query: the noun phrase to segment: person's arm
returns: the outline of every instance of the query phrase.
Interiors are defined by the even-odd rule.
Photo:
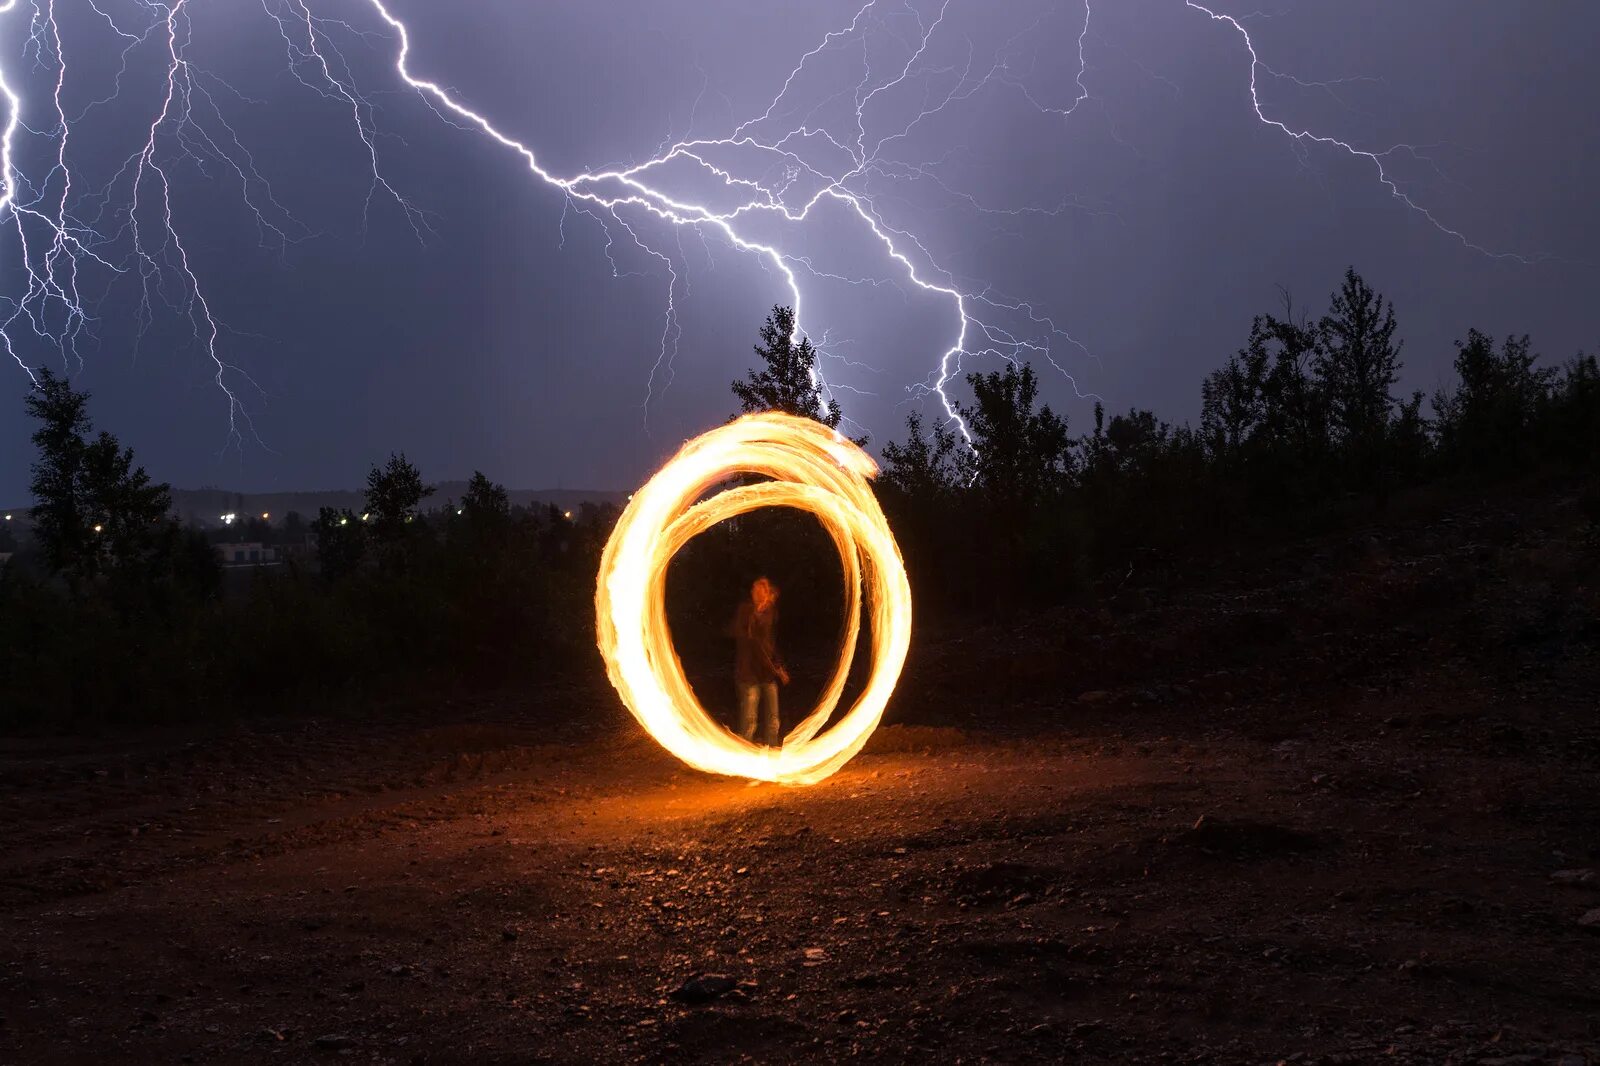
[[[783,677],[786,673],[773,648],[767,642],[755,641],[756,647],[762,663],[767,672],[775,676]]]
[[[777,651],[775,634],[778,617],[777,608],[773,606],[767,625],[768,640],[757,642],[762,660],[768,671],[784,684],[789,683],[789,674]]]

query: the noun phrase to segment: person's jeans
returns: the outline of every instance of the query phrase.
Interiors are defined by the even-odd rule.
[[[776,682],[750,684],[738,683],[739,711],[739,735],[747,740],[756,740],[758,702],[761,710],[761,736],[759,742],[773,748],[780,744],[780,724],[778,700],[778,686]]]

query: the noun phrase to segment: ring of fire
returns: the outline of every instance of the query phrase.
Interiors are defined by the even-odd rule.
[[[909,584],[896,542],[868,482],[878,467],[862,449],[814,420],[772,412],[746,416],[692,439],[630,499],[602,554],[596,593],[597,637],[610,679],[633,715],[661,745],[689,765],[710,772],[789,784],[813,784],[832,774],[859,751],[878,724],[902,668],[909,644],[912,610]],[[793,507],[814,514],[834,542],[845,574],[846,623],[840,660],[816,707],[773,748],[743,740],[713,719],[697,701],[673,646],[665,612],[665,580],[669,561],[693,536],[728,518],[770,505]],[[823,731],[839,701],[860,634],[863,599],[870,610],[871,671],[860,697],[832,728]],[[701,501],[702,494],[736,474],[753,474],[772,479],[729,489]]]

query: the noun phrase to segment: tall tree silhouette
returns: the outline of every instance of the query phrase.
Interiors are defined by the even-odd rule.
[[[1346,439],[1369,440],[1377,436],[1388,419],[1395,402],[1391,390],[1399,378],[1401,344],[1394,341],[1396,322],[1392,305],[1376,292],[1352,267],[1347,269],[1342,287],[1332,295],[1329,313],[1320,320],[1321,342],[1313,364],[1327,390],[1337,431]]]
[[[1440,390],[1433,399],[1441,448],[1449,460],[1474,471],[1502,471],[1518,468],[1529,458],[1534,444],[1532,428],[1547,400],[1556,371],[1536,367],[1528,336],[1506,338],[1498,353],[1491,338],[1476,329],[1469,329],[1466,341],[1456,341],[1457,354],[1453,365],[1460,380],[1457,386]]]
[[[368,474],[365,505],[373,543],[377,551],[380,566],[393,572],[407,569],[415,550],[421,527],[414,526],[422,500],[434,492],[433,487],[425,485],[419,469],[407,460],[404,453],[392,453],[384,468],[372,467]]]
[[[500,526],[510,522],[511,508],[508,494],[504,486],[492,481],[480,471],[474,471],[461,502],[463,514],[474,522],[486,525]]]
[[[974,394],[973,404],[957,406],[973,438],[975,451],[960,456],[963,468],[1002,518],[1014,519],[1040,501],[1049,490],[1059,486],[1070,468],[1071,441],[1066,420],[1056,415],[1047,405],[1035,411],[1039,385],[1030,365],[1008,365],[1004,371],[968,374],[966,379]]]
[[[960,474],[958,467],[960,442],[956,434],[943,421],[934,423],[930,435],[924,435],[922,415],[914,411],[907,418],[908,437],[904,443],[888,442],[882,448],[884,464],[879,480],[882,488],[911,500],[942,502],[959,486]]]
[[[763,369],[747,371],[745,380],[734,380],[730,386],[740,402],[742,412],[780,411],[817,420],[830,428],[837,428],[843,416],[839,404],[832,399],[824,400],[816,383],[815,372],[817,353],[808,338],[802,337],[795,343],[795,316],[792,308],[775,305],[760,331],[760,343],[754,346],[754,352],[762,361]]]
[[[1011,365],[1000,371],[968,374],[966,380],[973,393],[973,404],[957,406],[972,438],[973,449],[959,455],[959,466],[979,508],[967,512],[981,524],[981,545],[974,544],[974,569],[991,592],[988,599],[995,607],[1020,597],[1036,594],[1046,583],[1071,572],[1072,564],[1062,546],[1058,522],[1066,509],[1043,506],[1068,487],[1073,446],[1066,421],[1046,406],[1037,408],[1038,382],[1030,365]]]
[[[329,582],[337,582],[356,572],[365,558],[369,539],[367,527],[356,514],[347,509],[338,509],[324,506],[320,508],[318,518],[310,525],[315,540],[318,565],[321,576]]]
[[[27,412],[41,423],[31,438],[39,450],[30,487],[36,501],[31,513],[35,523],[34,534],[48,567],[66,577],[73,589],[110,571],[146,567],[165,545],[162,536],[171,505],[169,486],[153,482],[142,467],[134,466],[132,450],[123,448],[115,437],[103,431],[92,440],[87,436],[93,428],[87,412],[88,394],[73,390],[68,382],[46,369],[39,371],[33,392],[24,400]]]
[[[1328,314],[1319,321],[1320,342],[1312,365],[1328,399],[1335,440],[1344,451],[1357,481],[1368,487],[1381,481],[1383,473],[1383,445],[1396,400],[1391,391],[1399,378],[1401,345],[1394,340],[1396,323],[1392,305],[1380,295],[1352,268],[1347,269],[1342,287],[1333,294]]]
[[[1264,501],[1286,506],[1318,493],[1329,443],[1328,391],[1314,372],[1321,330],[1296,311],[1291,296],[1283,290],[1284,318],[1265,313],[1254,318],[1247,344],[1220,369],[1207,376],[1202,383],[1201,437],[1213,458],[1251,494]]]
[[[1547,448],[1567,462],[1592,471],[1600,468],[1600,357],[1580,353],[1565,365],[1563,375],[1554,383],[1548,417],[1542,431]],[[1593,492],[1600,497],[1600,479],[1596,479]]]

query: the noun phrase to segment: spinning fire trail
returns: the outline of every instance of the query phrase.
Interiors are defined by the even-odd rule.
[[[895,539],[867,481],[877,466],[857,445],[810,419],[772,412],[744,417],[693,439],[633,496],[611,534],[601,560],[596,595],[596,632],[610,679],[637,720],[663,746],[688,764],[710,772],[790,784],[813,784],[831,775],[862,748],[882,717],[908,650],[912,616],[911,592]],[[697,534],[757,507],[791,507],[813,514],[836,545],[844,578],[845,627],[839,661],[815,708],[773,749],[731,734],[701,708],[672,645],[665,608],[666,572],[672,557]],[[833,726],[822,733],[842,695],[861,632],[863,597],[869,607],[871,666],[861,695]],[[701,494],[747,472],[770,480],[728,488],[701,501]]]
[[[367,208],[383,200],[394,204],[421,242],[429,237],[429,214],[384,173],[386,142],[374,96],[404,88],[447,121],[519,157],[533,182],[560,192],[569,207],[603,229],[607,256],[637,256],[665,280],[658,349],[644,404],[671,378],[680,335],[685,263],[679,233],[722,242],[779,281],[805,330],[833,360],[829,324],[808,318],[814,281],[895,286],[938,300],[948,310],[948,339],[928,354],[930,371],[910,389],[933,394],[965,433],[946,386],[974,357],[1046,361],[1070,379],[1069,360],[1090,354],[1038,304],[961,278],[934,254],[920,228],[897,217],[892,206],[906,185],[922,182],[987,215],[1015,220],[1074,209],[1071,199],[1047,208],[991,206],[943,182],[934,159],[915,166],[891,155],[942,112],[982,92],[1001,92],[1040,116],[1066,121],[1095,101],[1090,53],[1097,14],[1092,2],[1063,12],[1076,28],[1069,97],[1052,103],[1017,70],[1013,55],[1027,29],[989,56],[947,46],[962,0],[870,0],[800,55],[771,97],[721,136],[681,139],[630,165],[559,174],[528,144],[448,86],[449,72],[426,71],[416,34],[388,0],[0,0],[0,31],[24,42],[23,56],[0,59],[5,126],[0,151],[0,273],[12,290],[0,294],[0,346],[26,373],[54,359],[73,369],[93,346],[98,300],[119,283],[135,287],[141,332],[164,315],[190,332],[226,402],[232,441],[250,434],[251,378],[231,354],[225,316],[193,255],[172,168],[180,164],[228,177],[267,246],[287,247],[314,235],[280,202],[265,174],[274,168],[244,142],[227,116],[246,99],[191,55],[197,20],[260,19],[261,40],[280,48],[297,85],[345,113],[371,171]],[[1321,152],[1370,164],[1381,189],[1448,239],[1484,255],[1501,256],[1437,217],[1390,173],[1395,160],[1422,155],[1406,144],[1374,148],[1297,126],[1261,100],[1263,83],[1314,85],[1268,66],[1242,15],[1234,16],[1189,0],[1170,0],[1171,17],[1192,25],[1197,45],[1238,56],[1239,103],[1301,153]],[[119,115],[140,111],[139,139],[106,181],[81,177],[79,133],[87,117],[114,104]],[[848,220],[874,258],[847,274],[815,261],[796,236],[825,211]],[[75,31],[115,40],[121,67],[106,98],[69,107],[70,87],[84,72]],[[360,85],[349,48],[387,49],[392,87]],[[841,54],[860,55],[860,76],[820,91],[811,85],[821,65]],[[818,377],[819,404],[844,387]]]

